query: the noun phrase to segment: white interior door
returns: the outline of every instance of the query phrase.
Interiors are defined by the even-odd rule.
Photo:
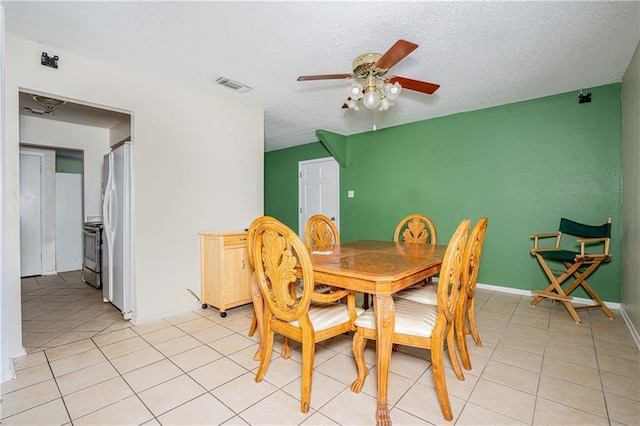
[[[39,153],[24,151],[20,151],[19,170],[20,194],[20,265],[22,277],[42,274],[42,258],[43,248],[42,203],[43,177],[42,173],[43,155]]]
[[[335,224],[339,232],[340,231],[339,220],[339,191],[340,187],[339,182],[339,166],[337,161],[332,157],[315,160],[303,161],[299,162],[299,223],[298,232],[301,238],[304,242],[305,225],[311,215],[322,214],[330,218]]]
[[[82,246],[83,242],[82,187],[82,175],[75,173],[56,173],[56,206],[55,210],[56,222],[56,268],[57,272],[73,271],[82,269],[82,264],[83,250]]]

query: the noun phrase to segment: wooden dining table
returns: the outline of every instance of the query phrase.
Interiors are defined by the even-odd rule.
[[[388,409],[388,383],[395,315],[394,303],[392,295],[439,272],[447,246],[443,245],[416,244],[371,240],[360,240],[333,246],[331,250],[311,253],[315,281],[336,287],[373,295],[373,303],[377,332],[376,358],[377,378],[377,404],[376,421],[378,425],[392,425]],[[259,315],[259,327],[261,330],[262,300],[257,285],[254,281],[253,290],[254,307]]]

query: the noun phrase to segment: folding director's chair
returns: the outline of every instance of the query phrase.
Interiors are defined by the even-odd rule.
[[[613,319],[613,314],[589,285],[586,280],[602,263],[610,261],[612,257],[609,253],[611,229],[611,216],[606,223],[598,226],[585,225],[561,217],[559,231],[555,233],[537,234],[530,235],[534,240],[534,246],[531,252],[537,259],[551,282],[545,290],[535,290],[531,292],[535,297],[530,304],[534,306],[546,298],[560,301],[564,304],[575,322],[580,324],[581,320],[576,311],[577,309],[600,308],[608,318]],[[593,305],[574,307],[571,303],[574,297],[568,296],[581,285],[596,303]],[[576,243],[580,243],[580,252],[563,249],[560,245],[563,233],[577,237]],[[566,271],[554,271],[560,275],[558,277],[546,262],[549,260],[561,261],[566,266]],[[539,239],[556,237],[555,247],[549,248],[538,248]],[[585,253],[585,245],[598,244],[602,249],[602,253]],[[575,279],[564,290],[561,285],[571,277]]]

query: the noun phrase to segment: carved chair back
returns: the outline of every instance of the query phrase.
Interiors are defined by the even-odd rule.
[[[394,233],[394,241],[399,242],[429,244],[437,244],[437,234],[435,226],[429,218],[421,214],[411,214],[402,219],[397,226]]]

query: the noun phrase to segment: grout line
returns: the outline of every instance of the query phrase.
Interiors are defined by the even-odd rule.
[[[492,361],[499,361],[494,359],[495,354],[500,344],[507,335],[517,335],[508,329],[508,325],[512,324],[527,325],[520,316],[516,321],[517,314],[524,306],[523,301],[530,296],[526,295],[509,294],[483,289],[487,293],[476,299],[476,311],[478,317],[482,315],[483,310],[490,311],[494,310],[496,311],[501,310],[502,315],[506,312],[510,313],[503,318],[507,326],[501,330],[494,329],[496,336],[499,336],[498,340],[494,345],[491,341],[491,349],[488,353],[487,361],[479,372],[474,371],[473,376],[478,378],[467,396],[463,402],[462,407],[458,413],[454,413],[453,425],[458,421],[465,411],[466,407],[470,406],[470,398],[475,391],[486,370],[486,366]],[[204,346],[216,351],[209,345],[227,337],[237,335],[246,337],[246,330],[235,331],[225,326],[228,321],[221,320],[217,321],[212,320],[210,315],[202,315],[202,312],[196,311],[197,318],[177,323],[167,322],[167,328],[174,327],[178,329],[199,342],[198,347]],[[539,343],[543,346],[542,350],[540,370],[537,372],[538,376],[537,384],[534,396],[534,400],[531,417],[529,423],[531,424],[535,419],[536,409],[539,399],[549,399],[540,397],[541,381],[544,372],[543,367],[545,359],[550,355],[547,352],[549,342],[548,341],[550,332],[563,334],[570,333],[570,330],[564,330],[565,322],[554,304],[553,306],[538,307],[538,311],[544,311],[548,312],[546,319],[546,328],[535,327],[546,331],[546,336],[544,340],[533,338],[529,340],[541,340]],[[148,333],[140,334],[133,325],[130,329],[148,345],[161,354],[162,359],[153,363],[142,366],[132,371],[147,367],[161,361],[168,360],[182,372],[181,374],[186,376],[197,383],[205,392],[168,410],[168,412],[186,404],[204,395],[208,394],[215,398],[213,391],[246,374],[255,374],[255,369],[250,369],[237,362],[230,357],[238,351],[224,355],[226,354],[219,353],[222,357],[198,367],[196,369],[220,360],[225,358],[242,368],[245,372],[238,376],[216,386],[215,388],[208,390],[196,380],[186,371],[179,366],[171,359],[159,350],[144,337]],[[206,319],[211,322],[211,327],[222,327],[232,332],[229,335],[218,338],[213,341],[208,343],[196,338],[190,333],[183,330],[180,326],[190,321],[198,321],[202,319]],[[37,294],[30,297],[23,298],[23,302],[34,304],[34,307],[41,306],[42,301],[47,297],[47,292],[55,292],[57,298],[70,298],[69,292],[79,289],[71,279],[68,283],[62,276],[62,284],[68,284],[65,286],[57,287],[55,283],[51,283],[48,279],[43,285],[38,284]],[[603,374],[601,367],[600,353],[597,349],[596,338],[596,333],[594,333],[594,327],[596,327],[595,318],[591,318],[588,310],[584,311],[583,328],[589,330],[590,342],[596,357],[596,367],[598,370],[602,395],[604,400],[607,419],[611,422],[610,415],[610,408],[604,391]],[[93,339],[100,335],[104,335],[110,327],[119,322],[115,320],[111,324],[105,327],[100,331],[96,331],[94,335],[89,338],[104,357],[115,370],[120,378],[124,381],[133,394],[149,412],[154,420],[159,422],[158,417],[167,413],[156,416],[142,400],[137,392],[135,392],[124,376],[113,364],[111,359],[107,358],[102,350]],[[292,395],[283,389],[291,382],[281,386],[277,386],[270,382],[265,376],[265,381],[276,389],[257,401],[237,412],[222,401],[216,398],[221,404],[229,409],[233,413],[227,421],[235,417],[244,420],[242,413],[250,409],[275,393],[281,391],[299,401],[299,395]],[[33,353],[39,351],[43,351],[44,356],[50,370],[66,411],[68,418],[72,419],[56,377],[53,374],[51,363],[45,349],[50,349],[44,344],[36,351],[31,351],[28,353]],[[316,413],[332,420],[329,416],[320,411],[332,401],[340,396],[344,392],[350,388],[346,386],[342,390],[316,409],[311,411],[305,418],[303,423]],[[416,378],[403,394],[395,401],[394,406],[390,405],[390,409],[395,409],[402,411],[397,405],[402,399],[412,388],[418,384],[421,376]],[[333,349],[325,346],[326,349],[332,351],[332,355],[321,363],[314,366],[316,368],[339,355],[348,356],[343,352],[347,349],[344,348],[339,351]],[[603,332],[617,334],[624,337],[629,330],[625,328],[620,330],[607,327],[599,330]],[[237,317],[249,321],[251,318],[249,310],[242,307],[237,313],[243,317]],[[77,311],[69,310],[69,316],[53,320],[52,324],[58,321],[63,321],[74,313],[82,310],[89,309],[92,305],[86,305]],[[557,401],[551,401],[569,408],[593,415],[599,417],[598,415]],[[66,302],[70,305],[88,300],[92,295],[87,295],[75,301]],[[482,408],[493,411],[503,416],[516,419],[497,411],[493,408]],[[571,361],[572,360],[560,359],[564,362],[574,364],[583,367],[588,367]],[[174,377],[157,384],[145,390],[145,391],[174,379]],[[107,312],[106,310],[95,317],[84,322],[82,324],[93,320]],[[183,336],[179,336],[159,343],[157,344],[162,344],[174,340]],[[503,346],[510,349],[528,352],[525,350],[509,346]],[[73,344],[85,339],[80,339],[66,344]],[[431,362],[423,374],[427,373],[432,364]],[[117,332],[125,329],[126,327],[110,331]],[[249,339],[253,342],[250,347],[254,347],[256,344],[255,340]],[[187,352],[192,349],[188,349],[172,356]],[[570,380],[566,381],[576,385],[581,385]],[[239,352],[248,349],[246,348],[238,349]],[[36,407],[32,407],[20,413],[22,413]],[[126,353],[120,356],[126,356],[131,353]],[[101,406],[97,411],[106,408]],[[92,413],[88,413],[82,416],[86,416]],[[316,374],[323,374],[318,371]],[[580,335],[573,334],[575,337]],[[327,377],[337,380],[330,376]],[[485,358],[484,352],[482,358]],[[610,357],[615,355],[606,355]],[[518,365],[510,364],[516,367]],[[501,385],[510,387],[501,383]],[[298,376],[294,381],[299,379]],[[508,300],[508,304],[504,303]],[[118,403],[116,402],[108,406]],[[73,330],[68,331],[73,333]],[[66,290],[61,292],[59,290]],[[161,329],[153,331],[160,331]],[[76,354],[70,354],[69,356]],[[490,380],[485,378],[484,380]],[[411,413],[407,414],[415,415]]]

